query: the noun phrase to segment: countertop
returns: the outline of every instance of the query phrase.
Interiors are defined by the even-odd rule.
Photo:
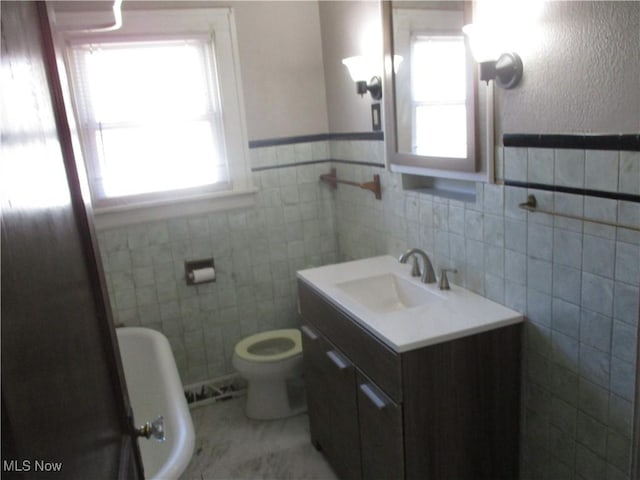
[[[437,284],[422,284],[419,278],[410,276],[410,263],[402,264],[393,256],[381,256],[303,270],[297,273],[298,278],[337,307],[347,313],[363,327],[396,352],[404,352],[506,326],[524,321],[522,314],[456,285],[450,282],[450,290],[439,290]],[[365,278],[387,274],[391,273],[426,290],[424,294],[434,299],[427,304],[385,313],[375,312],[351,297],[339,286],[343,283]]]

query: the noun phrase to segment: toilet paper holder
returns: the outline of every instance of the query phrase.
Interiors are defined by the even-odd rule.
[[[208,259],[193,260],[185,261],[185,277],[187,285],[199,285],[199,284],[215,282],[215,272],[213,278],[200,281],[196,281],[196,274],[193,272],[208,269],[214,269],[214,262],[213,258],[206,258]]]

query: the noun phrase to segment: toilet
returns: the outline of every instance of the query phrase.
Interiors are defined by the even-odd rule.
[[[302,344],[300,331],[296,329],[281,329],[258,333],[245,338],[235,345],[232,361],[234,367],[247,382],[246,416],[253,419],[264,420],[288,417],[306,411],[302,381]]]

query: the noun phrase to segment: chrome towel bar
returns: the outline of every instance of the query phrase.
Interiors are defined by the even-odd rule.
[[[606,225],[614,227],[627,229],[636,231],[640,231],[640,226],[621,223],[607,221],[568,214],[538,209],[536,197],[530,193],[527,197],[527,201],[519,204],[519,208],[532,212],[543,213],[566,218],[589,222]]]

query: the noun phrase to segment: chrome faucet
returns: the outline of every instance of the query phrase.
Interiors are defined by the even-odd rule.
[[[423,261],[423,270],[421,276],[421,283],[436,283],[436,278],[435,273],[431,262],[427,254],[422,250],[417,248],[413,248],[408,250],[403,254],[398,259],[400,263],[406,263],[408,259],[412,256],[416,255],[422,257]],[[415,266],[413,271],[415,274]]]

